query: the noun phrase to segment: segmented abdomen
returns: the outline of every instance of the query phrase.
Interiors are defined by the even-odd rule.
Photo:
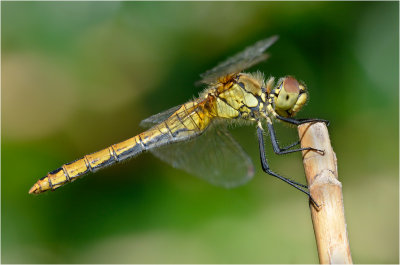
[[[28,193],[41,193],[48,190],[54,190],[90,172],[94,172],[118,162],[134,157],[144,151],[178,141],[182,141],[199,134],[207,127],[211,119],[204,105],[200,105],[196,102],[190,102],[185,104],[166,120],[158,124],[146,131],[125,141],[113,145],[97,152],[87,155],[82,158],[67,164],[49,173],[43,178],[37,181]]]

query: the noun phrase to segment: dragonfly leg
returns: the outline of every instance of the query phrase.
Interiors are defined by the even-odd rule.
[[[324,122],[328,127],[330,123],[328,120],[320,119],[299,119],[289,118],[278,115],[276,115],[276,119],[277,118],[283,121],[296,125],[298,125],[311,122]]]
[[[286,147],[282,148],[280,147],[278,143],[273,125],[271,121],[269,119],[267,123],[268,127],[269,133],[271,140],[274,152],[279,155],[285,154],[302,151],[305,150],[310,150],[319,152],[323,154],[324,154],[324,151],[310,147],[300,148],[288,150],[289,149],[299,144],[301,142],[299,141],[298,141]]]
[[[284,147],[279,148],[283,151],[287,150],[299,144],[300,144],[300,140],[297,141],[293,143],[288,146]]]
[[[304,188],[308,188],[308,186],[301,184],[289,179],[279,175],[271,170],[270,169],[266,158],[264,140],[263,135],[263,131],[262,127],[258,126],[257,131],[258,138],[259,142],[260,156],[262,168],[264,172],[281,180],[285,182],[304,193],[309,197],[313,204],[315,204],[318,208],[319,206],[318,205],[307,190],[303,189]]]

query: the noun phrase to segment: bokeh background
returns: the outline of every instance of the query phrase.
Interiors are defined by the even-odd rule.
[[[259,165],[255,126],[232,128],[232,132],[252,158],[256,167],[255,178],[244,186],[234,189],[219,188],[171,167],[148,154],[88,176],[56,191],[36,196],[28,195],[28,190],[36,180],[65,163],[142,132],[139,123],[144,118],[197,96],[203,88],[194,86],[201,73],[238,51],[260,39],[276,34],[280,35],[279,41],[270,48],[270,60],[252,68],[277,77],[290,74],[306,82],[310,92],[310,102],[298,116],[330,119],[331,141],[338,158],[339,177],[343,185],[346,219],[353,260],[357,263],[399,263],[399,156],[398,152],[399,100],[399,2],[147,2],[3,2],[1,6],[1,72],[2,76],[1,111],[1,258],[3,263],[317,263],[318,259],[307,198],[286,184],[263,173]],[[277,157],[268,144],[268,157],[272,168],[284,175],[305,183],[300,153]],[[288,144],[297,139],[297,131],[287,126],[276,125],[281,144]]]

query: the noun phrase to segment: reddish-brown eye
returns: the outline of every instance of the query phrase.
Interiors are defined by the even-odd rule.
[[[299,83],[296,79],[290,76],[286,77],[283,83],[283,86],[286,91],[286,92],[291,93],[298,93],[300,92]]]

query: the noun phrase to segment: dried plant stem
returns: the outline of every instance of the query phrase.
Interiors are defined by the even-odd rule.
[[[307,181],[311,195],[318,204],[319,208],[312,204],[310,206],[313,225],[317,244],[319,259],[321,264],[351,264],[352,261],[346,227],[342,191],[342,186],[338,179],[336,156],[331,146],[327,128],[324,123],[309,123],[298,126],[298,131],[302,147],[311,147],[325,151],[324,156],[314,151],[303,151],[303,160]]]

